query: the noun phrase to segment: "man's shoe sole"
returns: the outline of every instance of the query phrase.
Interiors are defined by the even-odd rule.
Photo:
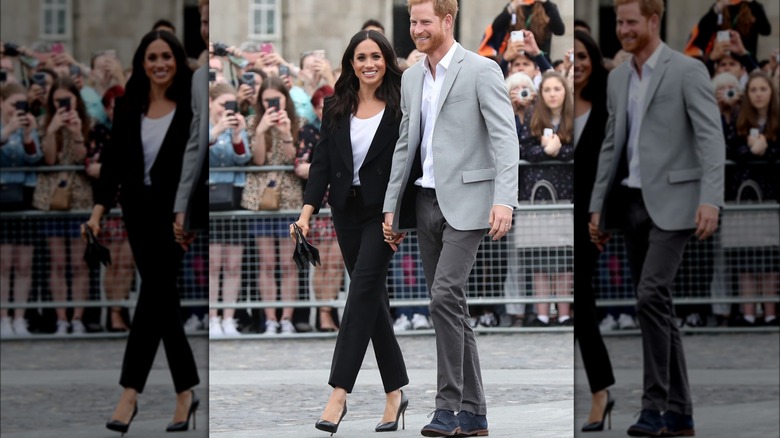
[[[677,437],[681,436],[688,437],[695,436],[695,430],[693,429],[682,429],[684,430],[674,431],[669,431],[667,430],[664,436],[669,437]]]
[[[457,436],[460,432],[460,426],[452,431],[443,431],[436,429],[429,429],[423,428],[421,431],[422,436],[429,437],[452,437]]]
[[[653,432],[645,429],[635,428],[633,426],[628,429],[627,434],[634,437],[662,437],[666,436],[667,432],[664,426],[659,432]]]
[[[462,431],[456,436],[460,437],[479,436],[489,436],[489,430],[487,429],[479,429],[481,430],[467,431],[469,432],[463,431]]]

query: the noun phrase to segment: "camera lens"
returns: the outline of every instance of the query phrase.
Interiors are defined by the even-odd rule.
[[[527,98],[529,95],[529,93],[527,89],[523,89],[520,93],[520,96],[523,98]]]
[[[731,89],[726,92],[726,96],[729,98],[733,98],[736,94],[734,90],[732,89]]]

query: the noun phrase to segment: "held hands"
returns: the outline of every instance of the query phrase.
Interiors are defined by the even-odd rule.
[[[704,240],[708,238],[717,230],[718,226],[719,209],[713,205],[701,204],[696,211],[696,229],[695,234],[699,240]]]
[[[611,233],[603,232],[599,229],[600,213],[591,213],[591,219],[588,225],[589,230],[589,234],[591,238],[591,242],[597,247],[599,251],[604,251],[604,245],[608,242],[611,237]]]
[[[176,242],[180,245],[185,252],[189,250],[189,245],[193,242],[196,236],[196,232],[188,233],[184,230],[183,225],[185,216],[185,212],[176,212],[173,225],[173,229]]]
[[[397,252],[398,247],[406,235],[406,233],[394,233],[392,229],[392,225],[394,214],[387,211],[384,215],[384,221],[382,225],[383,231],[384,241],[392,248],[394,252]]]

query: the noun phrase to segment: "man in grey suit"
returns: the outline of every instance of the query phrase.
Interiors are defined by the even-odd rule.
[[[195,231],[200,231],[206,229],[208,224],[208,192],[205,185],[208,169],[208,66],[204,65],[193,74],[192,83],[192,111],[193,115],[190,130],[190,135],[184,155],[181,176],[174,207],[174,231],[177,241],[186,250],[195,237]],[[198,4],[201,17],[201,36],[208,45],[209,33],[209,0],[199,0]]]
[[[432,422],[422,429],[423,436],[487,436],[486,405],[477,350],[466,301],[466,284],[480,244],[487,229],[495,241],[501,238],[510,230],[513,210],[517,205],[519,147],[511,106],[500,69],[495,62],[466,50],[454,40],[453,30],[458,8],[456,0],[437,2],[440,7],[435,10],[433,0],[409,0],[411,35],[418,50],[428,56],[403,73],[401,94],[402,120],[383,208],[385,215],[384,233],[387,242],[393,247],[402,239],[406,230],[416,229],[424,272],[431,299],[430,311],[436,332],[437,360],[437,383],[436,410]]]
[[[723,203],[725,146],[718,109],[707,71],[701,62],[672,50],[661,41],[659,31],[664,9],[663,0],[615,0],[618,37],[624,50],[632,54],[632,59],[615,68],[609,76],[607,101],[608,118],[589,210],[591,214],[590,231],[593,242],[601,246],[609,236],[604,230],[621,229],[624,233],[628,258],[637,297],[636,310],[642,333],[643,355],[643,383],[642,412],[638,421],[627,430],[630,436],[692,436],[694,432],[691,399],[683,348],[672,301],[672,286],[686,244],[693,231],[699,239],[706,239],[717,230],[719,210]]]

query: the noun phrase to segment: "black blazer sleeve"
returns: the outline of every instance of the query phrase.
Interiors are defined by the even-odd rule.
[[[333,150],[331,129],[329,128],[330,120],[323,117],[321,132],[321,139],[314,148],[312,160],[309,170],[309,176],[306,185],[303,202],[305,206],[307,204],[314,206],[314,215],[319,212],[322,202],[330,182],[331,159],[330,155],[337,153]],[[326,99],[325,106],[328,106],[328,99]],[[325,107],[322,114],[326,114]]]

